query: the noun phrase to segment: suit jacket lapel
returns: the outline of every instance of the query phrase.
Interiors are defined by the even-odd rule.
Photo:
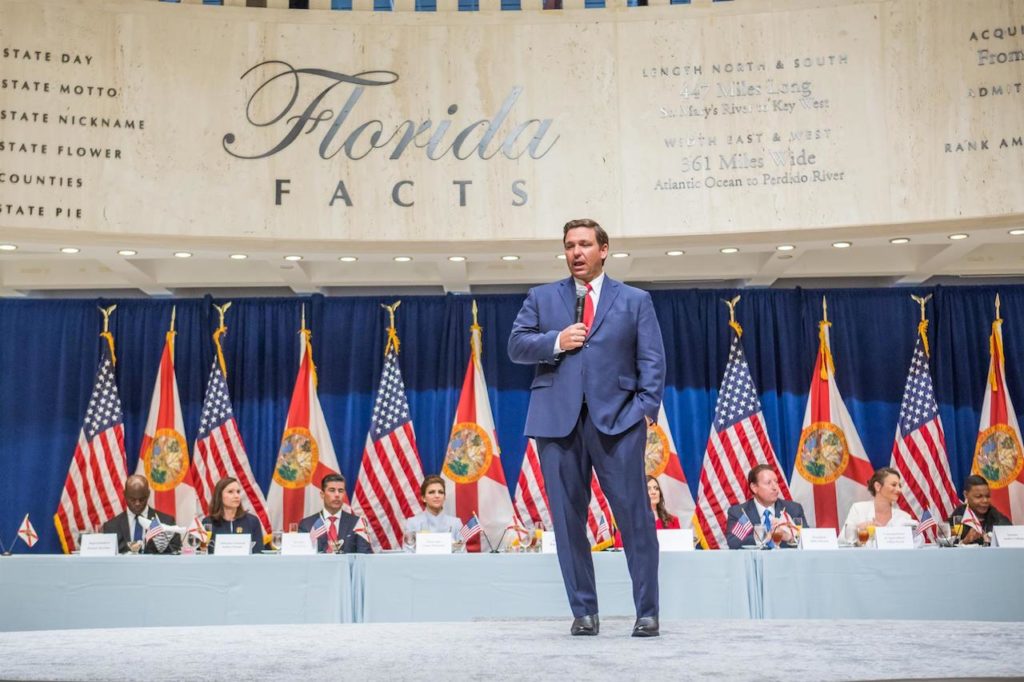
[[[590,337],[596,332],[606,317],[608,312],[612,307],[620,289],[620,283],[612,279],[606,275],[600,296],[594,320],[590,332]]]
[[[571,276],[561,282],[560,293],[563,300],[566,306],[570,320],[574,322],[575,318],[576,292],[575,285],[575,281]]]

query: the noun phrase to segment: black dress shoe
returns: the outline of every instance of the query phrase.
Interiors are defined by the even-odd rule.
[[[649,616],[647,617],[641,617],[637,618],[632,634],[633,637],[655,637],[659,636],[659,622],[657,616]]]
[[[592,615],[587,615],[580,617],[574,618],[570,631],[573,636],[596,636],[599,632],[599,618],[597,614]]]

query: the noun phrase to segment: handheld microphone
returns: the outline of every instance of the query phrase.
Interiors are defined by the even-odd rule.
[[[577,286],[576,291],[575,322],[579,323],[583,322],[585,302],[587,294],[586,288]]]

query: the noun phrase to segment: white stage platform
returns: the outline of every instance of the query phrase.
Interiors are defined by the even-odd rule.
[[[718,621],[696,620],[663,622],[663,636],[654,640],[630,638],[632,619],[604,618],[599,637],[570,637],[567,618],[557,619],[430,623],[206,627],[0,633],[0,678],[32,680],[276,680],[289,679],[428,680],[432,681],[514,679],[529,680],[707,680],[768,682],[1008,677],[1024,675],[1024,625],[1016,623],[889,621]]]

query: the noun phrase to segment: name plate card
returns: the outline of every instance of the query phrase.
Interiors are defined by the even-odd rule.
[[[556,541],[554,532],[546,530],[542,532],[541,541],[541,553],[546,554],[556,554]]]
[[[1024,526],[993,526],[992,533],[992,546],[1004,548],[1020,548],[1024,547]]]
[[[452,553],[452,535],[448,532],[429,532],[421,531],[416,533],[416,538],[415,553],[427,555],[443,555]]]
[[[875,545],[877,549],[914,549],[913,531],[911,527],[907,526],[898,526],[896,527],[876,527],[875,532]]]
[[[694,534],[692,529],[660,529],[656,531],[659,545],[659,550],[663,552],[671,552],[694,551]]]
[[[219,556],[247,556],[251,554],[251,536],[247,533],[240,534],[217,534],[214,539],[215,554]]]
[[[803,550],[838,550],[838,545],[837,530],[834,528],[809,528],[805,527],[801,529],[799,537],[799,548]]]
[[[316,549],[308,533],[290,532],[282,533],[281,551],[281,555],[296,556],[316,555]]]
[[[79,554],[79,556],[87,557],[109,557],[118,555],[117,534],[107,534],[93,533],[91,534],[83,534],[80,540],[81,544]]]

